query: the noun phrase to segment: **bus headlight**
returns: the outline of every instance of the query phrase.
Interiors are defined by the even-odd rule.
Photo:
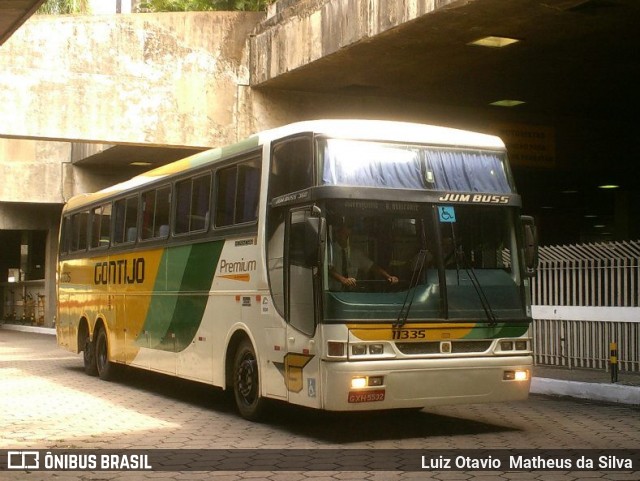
[[[529,370],[507,370],[509,371],[504,371],[503,376],[503,380],[508,381],[529,381]]]
[[[351,383],[350,385],[351,389],[362,389],[366,387],[380,387],[384,385],[384,376],[355,376],[351,379]]]
[[[530,344],[528,339],[515,339],[513,340],[503,340],[499,341],[499,350],[503,352],[510,351],[530,351]]]
[[[367,386],[367,381],[366,377],[353,377],[351,381],[351,389],[361,389]]]
[[[384,357],[388,357],[392,356],[391,352],[392,352],[389,348],[385,348],[385,343],[354,343],[349,345],[349,355],[355,358],[363,358],[367,359],[375,357],[377,358]]]
[[[514,345],[512,341],[503,341],[500,343],[500,347],[502,351],[509,351],[513,350]]]

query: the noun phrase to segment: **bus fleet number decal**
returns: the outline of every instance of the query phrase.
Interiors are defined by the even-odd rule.
[[[426,329],[394,329],[392,332],[392,340],[403,340],[422,339],[426,339]]]

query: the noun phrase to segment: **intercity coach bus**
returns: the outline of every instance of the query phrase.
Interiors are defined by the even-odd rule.
[[[102,191],[72,198],[63,209],[59,252],[57,340],[60,346],[83,355],[85,372],[107,380],[124,364],[218,386],[232,392],[241,417],[258,419],[268,398],[331,411],[421,408],[432,405],[520,400],[528,396],[532,359],[529,279],[536,269],[537,249],[533,219],[520,215],[521,201],[513,183],[503,142],[495,136],[411,123],[364,120],[322,120],[297,123],[263,132],[228,147],[206,151],[158,168]]]

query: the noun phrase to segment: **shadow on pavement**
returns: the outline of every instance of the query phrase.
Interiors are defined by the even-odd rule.
[[[313,438],[320,441],[340,444],[373,441],[446,436],[460,436],[517,431],[517,428],[492,424],[461,418],[452,417],[415,410],[397,410],[338,413],[321,411],[270,401],[262,423],[294,434]],[[153,394],[201,408],[213,410],[220,414],[232,414],[238,417],[238,422],[244,422],[236,412],[230,395],[218,388],[157,373],[131,368],[125,368],[118,377],[116,383],[136,389],[144,390]],[[73,368],[79,374],[83,374],[82,368]]]

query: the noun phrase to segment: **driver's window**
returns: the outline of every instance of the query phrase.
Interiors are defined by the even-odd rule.
[[[308,258],[308,250],[306,232],[306,224],[309,214],[308,210],[292,212],[289,228],[288,257],[288,284],[289,288],[288,305],[288,321],[295,328],[309,335],[313,334],[315,327],[314,280],[312,264]]]

